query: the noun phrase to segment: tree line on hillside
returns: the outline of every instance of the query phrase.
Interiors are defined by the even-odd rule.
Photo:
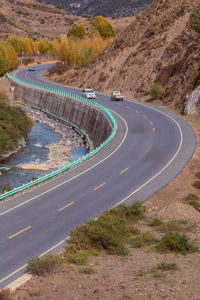
[[[8,36],[7,41],[0,41],[0,76],[9,70],[14,69],[18,63],[17,56],[30,55],[49,55],[56,56],[66,64],[81,66],[88,63],[103,51],[103,49],[109,45],[113,40],[115,36],[115,33],[110,23],[105,18],[98,16],[92,20],[91,32],[87,33],[87,32],[83,24],[74,23],[67,33],[65,38],[56,38],[52,40],[45,38],[35,41],[30,38],[24,37]]]

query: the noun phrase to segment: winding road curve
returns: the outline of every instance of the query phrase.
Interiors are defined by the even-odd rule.
[[[110,101],[110,96],[97,93],[97,101],[111,109],[118,122],[118,131],[115,138],[105,150],[87,163],[50,183],[14,199],[0,204],[0,288],[4,287],[22,274],[28,259],[41,255],[49,251],[58,251],[67,237],[70,229],[88,219],[94,218],[102,211],[120,203],[130,203],[134,200],[144,201],[164,186],[182,170],[192,155],[195,149],[195,137],[192,129],[184,119],[162,108],[148,104],[126,99],[119,103]],[[35,72],[28,72],[26,68],[12,73],[21,79],[69,91],[81,95],[81,89],[63,86],[44,79],[42,75],[49,65],[38,65]]]

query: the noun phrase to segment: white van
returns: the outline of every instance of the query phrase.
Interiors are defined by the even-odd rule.
[[[88,99],[96,99],[96,97],[95,92],[91,89],[83,89],[82,92],[82,97],[84,97]]]

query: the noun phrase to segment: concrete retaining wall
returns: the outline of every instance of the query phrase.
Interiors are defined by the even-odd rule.
[[[65,96],[56,95],[50,92],[42,91],[36,89],[23,86],[13,82],[14,88],[14,94],[15,100],[40,108],[42,107],[43,109],[64,119],[76,125],[87,133],[93,144],[95,148],[99,146],[112,132],[112,127],[109,121],[105,115],[101,112],[85,104],[69,98]]]

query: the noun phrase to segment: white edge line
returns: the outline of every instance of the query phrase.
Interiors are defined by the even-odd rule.
[[[158,176],[170,165],[177,156],[179,153],[183,143],[183,133],[181,128],[178,122],[172,117],[166,113],[155,108],[144,104],[142,103],[135,103],[141,105],[156,111],[166,116],[174,122],[177,126],[179,130],[180,134],[180,143],[178,148],[176,152],[169,162],[157,173],[148,180],[142,185],[135,190],[123,199],[120,201],[115,205],[112,207],[115,207],[121,204],[127,200],[128,198],[132,196],[141,189]],[[127,100],[130,102],[131,102],[131,100]]]
[[[160,113],[166,116],[174,122],[177,126],[180,132],[180,143],[178,148],[175,154],[171,159],[161,170],[142,185],[112,207],[115,207],[126,201],[126,200],[137,192],[145,186],[159,175],[171,164],[178,154],[179,153],[183,143],[183,135],[182,130],[179,124],[174,118],[163,112],[157,109],[142,103],[136,103],[136,104],[147,107]],[[108,156],[90,168],[83,172],[66,181],[61,184],[60,184],[48,191],[50,191],[81,175],[93,168],[108,158],[112,155],[117,151],[124,141],[127,135],[128,130],[128,126],[126,122],[119,114],[115,113],[117,115],[123,120],[126,125],[126,133],[122,141],[114,151]],[[1,283],[24,268],[28,265],[26,264],[12,273],[8,275],[4,278],[0,280],[0,284]],[[44,255],[54,249],[58,246],[62,244],[65,240],[62,240],[61,242],[46,251],[40,255],[40,257]],[[12,209],[8,210],[0,215],[1,215],[10,211],[34,199],[38,197],[38,196],[37,196],[17,206]],[[46,192],[42,193],[40,196],[46,194]],[[127,101],[131,102],[133,101],[129,100]],[[69,238],[70,237],[66,238],[69,239]]]

